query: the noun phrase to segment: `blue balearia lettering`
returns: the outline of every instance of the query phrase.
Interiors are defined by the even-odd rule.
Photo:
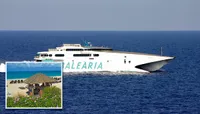
[[[83,66],[82,64],[82,69],[86,69],[87,67],[86,66],[86,62],[84,62]]]
[[[65,69],[70,69],[70,63],[69,61],[65,67]]]
[[[93,63],[91,62],[89,62],[88,69],[92,69],[92,67]]]
[[[87,62],[83,61],[85,62],[80,62],[76,63],[73,61],[71,62],[67,62],[67,64],[63,67],[66,69],[95,69],[93,70],[98,69],[102,69],[103,67],[103,66],[102,62]]]
[[[98,69],[102,69],[102,63],[101,61],[97,68]]]
[[[71,69],[75,69],[74,64],[74,62],[72,62],[72,64]]]
[[[80,69],[81,62],[78,62],[76,69]]]

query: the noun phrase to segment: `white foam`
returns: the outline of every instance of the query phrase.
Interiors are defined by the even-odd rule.
[[[146,73],[131,72],[64,72],[64,74],[63,72],[64,76],[68,76],[79,75],[98,75],[107,76],[105,75],[109,76],[113,76],[114,74],[114,76],[119,75],[135,75],[140,76],[148,74]]]
[[[3,63],[1,63],[0,66],[0,72],[5,72],[6,68],[5,64]]]

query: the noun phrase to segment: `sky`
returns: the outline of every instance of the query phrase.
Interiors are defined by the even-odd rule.
[[[181,30],[200,30],[200,0],[0,0],[0,30],[61,30],[84,31],[121,31],[144,31]]]
[[[7,72],[18,71],[61,71],[61,63],[50,63],[52,62],[46,63],[32,62],[26,63],[28,62],[10,62],[12,63],[7,63]]]

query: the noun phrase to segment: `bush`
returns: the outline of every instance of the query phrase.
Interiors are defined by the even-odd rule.
[[[28,107],[26,108],[31,107],[61,107],[61,89],[54,86],[52,87],[45,87],[43,90],[43,95],[41,97],[31,96],[25,97],[21,96],[17,97],[8,97],[7,100],[7,107]]]

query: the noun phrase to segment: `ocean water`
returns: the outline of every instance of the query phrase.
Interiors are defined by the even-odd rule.
[[[44,114],[55,113],[59,114],[72,113],[80,113],[91,114],[98,113],[127,114],[131,113],[148,114],[172,113],[187,114],[200,114],[200,50],[200,31],[186,31],[150,32],[112,31],[107,32],[103,31],[95,31],[91,32],[87,31],[40,31],[42,32],[34,31],[1,31],[0,34],[0,61],[12,61],[33,60],[33,58],[38,51],[42,51],[62,45],[64,43],[81,43],[83,39],[92,42],[93,45],[100,46],[107,46],[117,50],[141,52],[147,53],[160,54],[160,47],[163,47],[163,55],[175,56],[177,58],[169,63],[169,64],[162,68],[162,72],[157,72],[149,74],[135,74],[127,73],[123,74],[117,73],[105,74],[107,73],[99,74],[65,74],[63,80],[63,110],[6,110],[4,102],[5,102],[5,73],[0,73],[1,80],[0,81],[0,113],[15,113],[24,114],[22,113],[30,114],[39,113]]]
[[[23,79],[31,77],[33,75],[37,74],[38,73],[42,73],[50,77],[57,76],[61,76],[61,71],[16,71],[14,72],[7,72],[7,79]]]

